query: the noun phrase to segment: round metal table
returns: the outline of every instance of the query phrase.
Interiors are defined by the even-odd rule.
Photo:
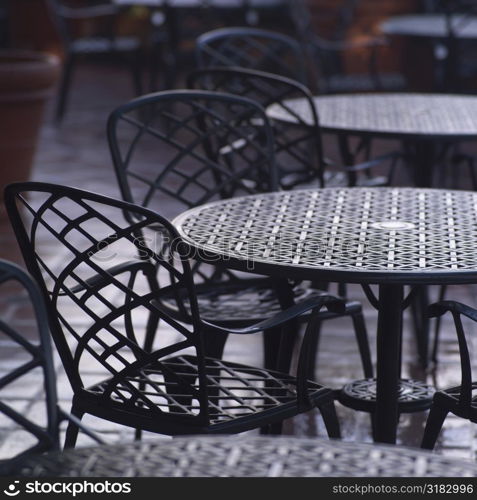
[[[422,410],[429,407],[433,389],[417,381],[400,379],[400,352],[403,309],[410,303],[412,295],[404,296],[404,285],[477,283],[477,192],[406,188],[327,188],[314,190],[300,190],[236,198],[212,203],[189,210],[173,220],[180,234],[202,260],[212,259],[232,268],[274,276],[310,280],[363,284],[364,289],[373,306],[378,309],[377,358],[377,379],[356,381],[342,389],[341,402],[357,409],[375,413],[374,437],[377,441],[395,443],[398,412]],[[369,284],[379,284],[379,297],[374,295]]]
[[[477,138],[477,97],[464,95],[405,93],[376,93],[321,96],[315,97],[314,102],[323,131],[337,134],[341,141],[341,149],[344,163],[351,166],[354,162],[354,157],[346,143],[347,135],[364,136],[404,140],[412,153],[411,158],[416,185],[420,187],[431,187],[432,173],[438,152],[437,142],[440,146]],[[310,107],[303,98],[285,101],[291,110],[311,125]],[[273,119],[290,123],[298,123],[294,115],[281,106],[273,105],[267,109],[268,116]]]
[[[476,477],[477,467],[475,463],[452,459],[416,449],[336,441],[327,441],[315,438],[242,436],[192,436],[161,440],[146,441],[128,444],[118,444],[74,449],[33,459],[19,471],[19,475],[30,477],[256,477],[442,477]]]

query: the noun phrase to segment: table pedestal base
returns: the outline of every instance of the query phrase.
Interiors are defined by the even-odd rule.
[[[409,413],[426,410],[431,406],[432,399],[435,389],[420,381],[409,379],[402,379],[399,381],[398,396],[398,409],[399,413]],[[359,411],[363,411],[371,413],[375,413],[376,407],[376,379],[363,379],[354,381],[344,386],[338,397],[339,402],[345,406],[352,408]]]

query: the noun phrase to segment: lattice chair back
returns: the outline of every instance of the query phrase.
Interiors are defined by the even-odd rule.
[[[46,310],[39,291],[29,276],[17,266],[9,262],[0,260],[0,341],[2,348],[0,367],[0,410],[3,439],[0,462],[0,475],[9,475],[25,458],[35,454],[59,448],[58,424],[59,420],[53,363]],[[33,332],[29,323],[25,322],[25,315],[29,315],[31,310],[34,317]]]
[[[108,119],[108,139],[113,161],[123,198],[128,201],[158,210],[167,217],[177,215],[185,209],[217,199],[275,190],[277,186],[277,177],[273,151],[273,133],[264,111],[258,104],[248,99],[217,92],[209,92],[181,90],[155,93],[135,99],[113,111]]]
[[[40,183],[23,183],[8,186],[5,194],[8,213],[28,268],[40,284],[48,307],[52,334],[74,392],[101,401],[101,410],[108,419],[108,408],[123,408],[126,413],[128,408],[137,415],[152,415],[157,424],[174,425],[175,418],[179,422],[192,419],[207,421],[207,401],[203,381],[202,344],[197,307],[185,245],[169,222],[152,211],[123,202],[72,188]],[[167,358],[186,354],[197,355],[198,380],[188,380],[167,364]],[[195,413],[184,414],[179,405],[174,406],[167,394],[173,385],[180,387],[181,392],[196,401]],[[155,338],[154,353],[141,348],[146,337],[157,329],[159,319],[172,328],[163,327]],[[181,319],[188,318],[186,327],[170,314],[172,300]],[[161,304],[166,298],[168,303],[167,311]],[[128,222],[124,214],[135,223]],[[51,242],[48,248],[43,242]]]
[[[273,123],[273,130],[275,142],[275,156],[280,184],[282,188],[286,189],[303,182],[316,179],[323,185],[324,160],[318,116],[310,90],[298,81],[265,72],[234,67],[226,68],[217,67],[194,71],[188,77],[188,87],[205,90],[226,92],[250,98],[261,104],[264,109],[273,106],[276,113],[282,113],[286,116],[292,115],[296,123],[290,125],[289,121],[280,122],[276,119]],[[290,105],[291,99],[302,99],[306,112],[297,113],[295,106]]]
[[[219,66],[232,66],[258,70],[276,74],[297,80],[303,84],[307,84],[307,73],[305,60],[302,47],[298,41],[287,35],[277,32],[255,28],[233,27],[214,30],[203,34],[196,39],[196,60],[198,67],[202,69]]]

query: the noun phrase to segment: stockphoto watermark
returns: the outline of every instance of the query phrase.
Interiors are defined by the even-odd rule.
[[[43,480],[19,480],[21,479],[12,480],[2,488],[4,497],[21,497],[25,495],[61,495],[74,498],[83,495],[102,494],[126,495],[132,492],[132,487],[131,482],[120,480],[84,480],[79,478],[75,480],[57,480],[52,478]]]
[[[199,260],[212,265],[238,259],[244,262],[247,270],[253,271],[257,262],[267,260],[280,262],[293,263],[302,259],[319,263],[334,260],[344,260],[364,258],[368,249],[374,246],[372,240],[363,241],[358,237],[346,237],[324,234],[302,238],[298,235],[291,238],[279,235],[260,238],[229,238],[218,235],[205,241],[198,241],[195,247],[184,242],[182,238],[173,238],[160,232],[151,236],[143,236],[131,239],[129,256],[124,254],[125,248],[115,244],[123,242],[114,236],[99,242],[94,248],[89,250],[89,257],[100,262],[111,262],[123,257],[129,260],[150,258],[156,255],[165,260],[173,258],[192,260]]]

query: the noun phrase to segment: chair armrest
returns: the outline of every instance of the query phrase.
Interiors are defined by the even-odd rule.
[[[212,329],[219,333],[246,334],[250,334],[259,332],[282,325],[291,320],[311,310],[319,310],[325,305],[329,311],[337,313],[343,313],[346,309],[346,300],[324,292],[319,297],[315,297],[305,300],[290,307],[272,317],[250,326],[236,329],[230,328],[224,328],[204,320],[201,321],[208,328]]]
[[[355,165],[345,165],[341,167],[348,172],[356,172],[368,169],[378,165],[386,161],[391,160],[394,162],[404,157],[403,153],[397,152],[392,152],[376,157],[371,160],[366,161]]]
[[[477,310],[471,307],[459,302],[455,301],[449,301],[448,300],[435,303],[428,306],[428,317],[436,317],[441,316],[447,312],[458,313],[456,314],[462,315],[474,321],[477,321]]]

